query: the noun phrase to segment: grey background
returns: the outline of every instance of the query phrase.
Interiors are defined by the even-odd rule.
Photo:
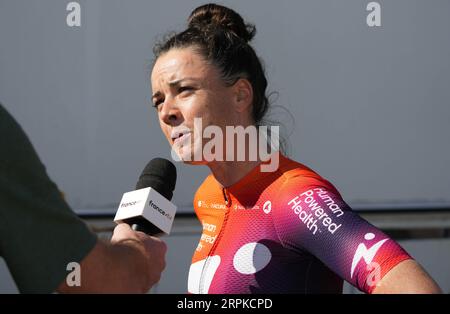
[[[271,117],[280,121],[290,134],[290,156],[314,169],[335,184],[349,204],[356,207],[450,205],[450,147],[449,143],[450,125],[450,0],[428,2],[423,0],[381,1],[381,27],[369,28],[366,23],[368,1],[264,1],[254,1],[221,1],[237,10],[248,21],[256,24],[258,32],[253,44],[266,66],[270,91],[280,92],[274,104],[285,107],[295,119],[295,123],[279,108]],[[50,175],[64,192],[74,210],[97,209],[116,209],[123,193],[133,189],[138,176],[147,162],[155,156],[170,157],[169,147],[160,130],[154,109],[150,106],[149,68],[152,58],[151,48],[158,35],[183,28],[189,12],[204,1],[93,0],[81,1],[81,27],[66,26],[66,6],[70,1],[52,0],[38,1],[0,0],[0,100],[22,125],[48,169]],[[178,166],[179,173],[174,201],[182,211],[192,211],[192,194],[209,171],[204,167]]]

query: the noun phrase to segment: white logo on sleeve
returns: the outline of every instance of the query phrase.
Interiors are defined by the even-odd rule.
[[[271,205],[272,207],[271,201],[266,201],[263,206],[263,209],[264,213],[269,214],[271,211]]]
[[[361,259],[365,259],[364,260],[368,266],[372,261],[374,257],[379,249],[388,239],[389,238],[387,238],[378,242],[368,249],[365,245],[364,243],[360,243],[358,246],[353,259],[351,269],[351,279],[353,276],[354,270]],[[372,233],[366,233],[364,237],[366,241],[367,240],[371,240],[375,238],[375,235]]]

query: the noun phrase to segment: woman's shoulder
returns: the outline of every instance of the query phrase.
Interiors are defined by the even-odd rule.
[[[281,171],[282,175],[280,178],[283,188],[290,188],[294,187],[298,189],[307,189],[313,187],[320,187],[335,193],[338,193],[336,187],[327,179],[316,171],[302,163],[296,161],[284,156],[280,156],[280,167],[279,171]]]

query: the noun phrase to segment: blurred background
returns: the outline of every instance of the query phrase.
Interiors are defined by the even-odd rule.
[[[368,1],[260,0],[230,1],[217,2],[234,9],[257,28],[257,35],[252,43],[265,65],[273,109],[267,118],[282,126],[282,134],[288,142],[287,155],[309,166],[334,184],[348,203],[365,218],[395,238],[425,267],[446,293],[450,292],[450,69],[450,2],[446,0],[427,1],[421,0],[377,1],[381,6],[381,26],[368,27]],[[149,76],[153,60],[152,47],[167,32],[184,30],[189,12],[206,1],[162,0],[79,0],[81,25],[70,27],[67,22],[69,0],[0,0],[0,101],[24,128],[52,178],[57,183],[71,207],[103,237],[109,237],[113,224],[112,219],[123,193],[134,189],[138,176],[148,161],[156,156],[170,159],[170,148],[160,130],[155,110],[151,105]],[[194,192],[208,173],[208,168],[177,164],[178,176],[173,202],[179,207],[172,234],[164,239],[169,244],[168,265],[160,283],[152,289],[152,293],[183,293],[187,291],[187,276],[191,258],[202,230],[193,212],[192,201]],[[17,293],[16,288],[4,263],[0,258],[0,293]],[[357,293],[353,287],[346,285],[345,293]]]

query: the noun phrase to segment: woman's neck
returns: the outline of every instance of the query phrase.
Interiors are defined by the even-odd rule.
[[[217,181],[224,187],[228,187],[236,183],[244,177],[256,167],[260,164],[260,161],[218,161],[207,164]]]
[[[261,163],[259,154],[255,161],[248,160],[244,161],[236,161],[238,155],[234,154],[234,161],[213,161],[207,164],[215,178],[223,187],[229,187],[236,183],[243,178],[257,166]],[[244,119],[242,115],[237,115],[234,121],[239,121],[234,124],[245,128],[256,125],[253,121],[247,120],[239,120]],[[237,142],[234,142],[234,148],[233,152],[237,152],[240,148]],[[250,147],[245,147],[245,156],[250,156]],[[229,147],[224,145],[224,152],[226,152]]]

